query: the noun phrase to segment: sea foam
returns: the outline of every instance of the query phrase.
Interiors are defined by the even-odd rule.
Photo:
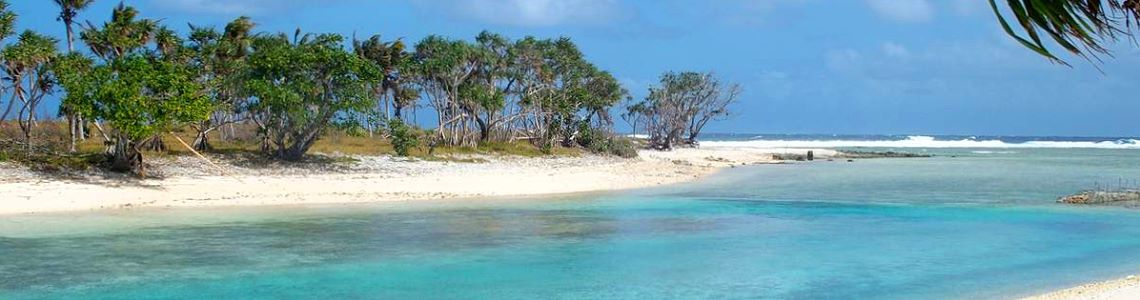
[[[988,140],[963,139],[957,140],[938,140],[930,136],[910,136],[905,139],[897,140],[766,140],[731,141],[702,141],[701,146],[751,148],[892,148],[1078,148],[1101,149],[1140,149],[1140,141],[1133,139],[1126,139],[1102,141],[1040,141],[1008,142],[994,139]]]

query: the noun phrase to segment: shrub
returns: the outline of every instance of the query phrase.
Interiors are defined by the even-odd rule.
[[[402,156],[408,156],[411,150],[419,145],[419,138],[416,131],[410,127],[401,120],[397,118],[394,118],[388,121],[388,127],[390,132],[392,145],[397,155]]]
[[[627,138],[620,137],[596,127],[590,127],[583,123],[579,128],[580,135],[577,139],[578,144],[592,153],[607,155],[613,155],[625,158],[633,158],[638,156],[637,149],[635,145]]]

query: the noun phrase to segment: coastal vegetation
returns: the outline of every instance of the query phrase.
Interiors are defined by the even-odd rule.
[[[722,83],[710,73],[666,73],[643,101],[635,102],[612,74],[591,63],[570,38],[511,38],[485,31],[470,40],[430,35],[408,46],[403,39],[384,40],[379,34],[363,39],[328,33],[307,33],[300,29],[290,33],[257,32],[255,20],[242,16],[219,28],[189,24],[185,35],[158,20],[143,17],[135,8],[119,3],[106,22],[76,22],[91,0],[56,0],[60,21],[67,28],[66,53],[58,49],[59,40],[29,30],[15,35],[18,16],[0,0],[0,39],[16,39],[0,48],[6,108],[0,121],[0,159],[33,163],[56,162],[58,166],[94,164],[116,171],[146,174],[145,156],[189,152],[197,155],[246,152],[281,161],[303,161],[312,151],[430,157],[441,153],[495,151],[529,155],[589,152],[633,158],[642,144],[616,134],[611,111],[624,110],[623,117],[634,117],[634,126],[652,134],[648,146],[660,149],[694,145],[707,122],[725,117],[739,94],[739,86]],[[51,94],[59,98],[58,114],[64,122],[42,115],[52,109],[40,107]],[[350,146],[321,141],[333,136],[360,142]]]
[[[644,128],[648,134],[650,146],[656,149],[667,150],[677,146],[695,146],[699,135],[708,122],[729,116],[729,105],[736,102],[741,90],[740,85],[723,83],[711,73],[681,72],[683,73],[667,73],[661,76],[659,85],[650,88],[650,92],[646,99],[628,106],[623,118],[630,122],[633,128]]]
[[[1120,38],[1133,38],[1136,28],[1140,28],[1140,0],[1057,0],[1049,1],[1027,0],[1006,0],[1005,7],[1010,14],[1003,14],[999,7],[998,0],[989,0],[990,5],[1004,31],[1022,45],[1057,63],[1068,64],[1051,51],[1045,41],[1049,40],[1066,51],[1083,58],[1091,60],[1099,60],[1099,55],[1112,55],[1105,44]],[[1021,32],[1015,31],[1014,26],[1020,27]]]

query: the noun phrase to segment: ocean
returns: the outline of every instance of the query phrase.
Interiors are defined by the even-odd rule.
[[[1140,177],[1140,154],[1133,138],[868,137],[720,135],[708,137],[705,146],[828,147],[863,150],[902,151],[934,155],[930,158],[835,160],[732,168],[699,182],[661,188],[533,199],[491,199],[483,201],[425,201],[368,205],[163,210],[10,216],[0,218],[0,299],[734,299],[945,299],[1012,298],[1140,272],[1140,210],[1109,207],[1078,207],[1054,203],[1058,197],[1085,189],[1136,186]]]

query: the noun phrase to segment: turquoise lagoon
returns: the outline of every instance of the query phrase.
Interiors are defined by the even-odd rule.
[[[937,149],[935,158],[863,160],[738,167],[696,183],[651,190],[532,199],[494,199],[482,201],[393,203],[361,206],[338,206],[163,210],[0,217],[0,299],[627,299],[880,298],[884,299],[1009,298],[1140,272],[1140,210],[1099,207],[1071,207],[1052,203],[1059,196],[1099,185],[1123,185],[1140,178],[1140,151],[1096,149]]]

